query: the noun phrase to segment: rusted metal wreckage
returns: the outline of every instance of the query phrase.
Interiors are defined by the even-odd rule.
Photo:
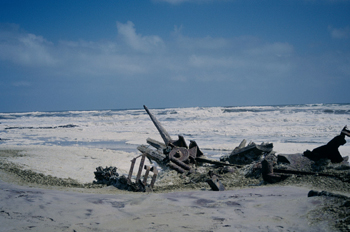
[[[350,175],[337,175],[318,172],[319,168],[324,168],[321,163],[316,163],[301,154],[279,155],[275,155],[272,143],[262,143],[258,145],[250,141],[249,145],[245,139],[228,155],[224,155],[218,160],[210,159],[206,157],[200,149],[196,142],[191,140],[188,146],[183,136],[179,135],[177,140],[173,140],[168,133],[154,115],[144,105],[144,108],[160,134],[164,142],[160,142],[151,138],[147,138],[148,146],[144,145],[136,147],[142,154],[131,160],[131,166],[127,177],[118,175],[116,167],[111,167],[104,169],[101,167],[96,168],[95,177],[98,183],[112,185],[120,189],[138,192],[152,192],[158,175],[157,166],[144,165],[146,157],[150,160],[150,162],[154,161],[164,170],[170,169],[178,172],[184,177],[192,174],[196,172],[196,168],[204,164],[210,164],[214,171],[223,170],[227,172],[231,172],[232,166],[239,169],[249,169],[249,174],[243,174],[247,177],[253,177],[257,178],[262,177],[265,183],[274,183],[282,181],[292,175],[313,175],[330,177],[339,179],[343,181],[350,182]],[[219,180],[220,176],[212,171],[208,172],[206,181],[213,191],[222,191],[226,189]],[[137,174],[133,181],[133,172],[136,160],[140,158],[139,165]],[[154,172],[150,182],[148,180],[149,172]],[[145,170],[142,181],[141,179],[143,170]],[[350,169],[348,163],[346,167]]]
[[[151,149],[149,146],[141,145],[136,148],[151,160],[155,161],[158,165],[164,169],[169,168],[175,170],[179,173],[184,174],[189,174],[194,172],[193,167],[205,163],[212,164],[217,167],[228,166],[233,166],[240,167],[241,164],[245,164],[262,157],[262,152],[272,152],[272,144],[264,144],[258,145],[251,143],[245,146],[246,141],[245,140],[229,155],[222,158],[221,161],[207,158],[200,149],[195,141],[191,140],[188,146],[183,136],[179,135],[177,140],[173,140],[168,133],[154,115],[150,111],[144,104],[144,108],[160,134],[164,142],[160,142],[150,138],[146,140],[149,145],[157,150]],[[224,190],[224,187],[215,174],[211,173],[207,182],[213,190],[218,191]]]
[[[228,163],[206,158],[203,153],[200,149],[195,141],[191,140],[188,146],[183,136],[179,135],[177,140],[173,140],[168,133],[153,114],[152,114],[145,105],[144,108],[150,117],[155,126],[163,139],[164,143],[155,140],[150,138],[146,140],[148,144],[156,149],[156,150],[149,148],[149,146],[141,145],[137,147],[138,150],[146,155],[150,160],[154,160],[160,167],[164,168],[168,167],[180,173],[189,173],[193,172],[193,165],[200,163],[209,163],[224,166],[235,166]]]

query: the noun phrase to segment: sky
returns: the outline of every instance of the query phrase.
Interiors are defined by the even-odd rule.
[[[0,0],[0,112],[123,109],[141,108],[145,104],[150,108],[263,105],[330,103],[350,103],[350,0],[129,0],[62,0],[58,1],[36,0]]]

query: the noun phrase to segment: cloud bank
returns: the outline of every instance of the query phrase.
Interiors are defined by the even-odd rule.
[[[0,86],[10,86],[18,88],[30,88],[34,95],[38,92],[33,87],[53,82],[60,84],[61,92],[69,97],[66,93],[69,88],[72,94],[79,89],[89,96],[95,91],[95,96],[102,96],[109,91],[112,94],[119,85],[120,91],[133,92],[132,88],[143,88],[136,84],[147,85],[156,91],[167,86],[168,91],[163,89],[163,94],[169,94],[170,90],[175,97],[177,88],[191,91],[191,86],[201,86],[207,89],[213,88],[222,89],[222,93],[226,92],[227,97],[232,92],[251,94],[257,105],[260,101],[259,95],[270,92],[266,101],[270,103],[279,100],[284,101],[273,94],[276,90],[276,95],[293,95],[297,91],[309,92],[311,100],[314,96],[329,92],[328,88],[336,89],[340,83],[347,83],[350,75],[350,55],[348,51],[336,52],[325,50],[321,53],[302,55],[298,53],[293,44],[286,42],[268,42],[256,37],[243,35],[231,38],[213,37],[189,37],[183,34],[181,30],[176,27],[173,31],[169,30],[169,36],[166,40],[158,35],[143,35],[137,32],[137,26],[130,21],[125,22],[116,22],[117,33],[114,40],[88,41],[81,40],[52,42],[41,36],[23,30],[18,25],[8,24],[0,26],[0,67],[3,71]],[[330,35],[335,39],[348,39],[348,27],[341,29],[329,27]],[[210,98],[208,94],[204,95],[197,90],[199,94],[191,96],[192,104],[204,100],[195,98],[202,96],[210,105]],[[325,94],[323,98],[329,97]]]
[[[214,38],[210,37],[198,38],[185,37],[179,30],[173,30],[171,39],[167,41],[156,35],[142,35],[137,33],[133,23],[129,21],[125,23],[116,22],[118,33],[114,41],[60,41],[56,43],[48,41],[41,36],[26,32],[20,29],[18,25],[8,25],[0,30],[0,59],[19,67],[25,67],[37,71],[38,75],[57,76],[90,76],[94,77],[107,76],[112,76],[116,78],[131,77],[140,77],[150,75],[165,75],[170,79],[176,79],[180,75],[182,80],[189,80],[194,78],[198,80],[226,80],[265,73],[270,76],[282,75],[290,72],[291,64],[294,54],[293,46],[287,43],[265,43],[256,38],[241,37],[233,38]]]

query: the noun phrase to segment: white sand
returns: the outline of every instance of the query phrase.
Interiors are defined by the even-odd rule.
[[[42,174],[63,178],[71,178],[77,180],[82,183],[91,183],[94,179],[94,172],[98,166],[106,167],[107,166],[116,166],[118,169],[118,173],[123,174],[127,174],[130,168],[131,160],[140,154],[142,154],[135,149],[135,153],[131,153],[120,151],[100,149],[96,149],[81,147],[53,146],[0,146],[0,149],[17,150],[21,150],[22,157],[14,157],[8,158],[9,161],[19,165],[23,165],[25,169],[29,169]],[[145,164],[150,164],[146,158]],[[137,168],[134,168],[134,173],[137,172]],[[138,163],[134,165],[137,167]]]
[[[323,203],[323,198],[317,197],[307,198],[308,189],[296,187],[267,187],[233,190],[221,192],[203,191],[165,193],[159,194],[120,194],[120,190],[112,194],[88,194],[22,187],[0,182],[0,231],[128,231],[329,231],[327,220],[317,224],[310,224],[313,215],[308,213]]]

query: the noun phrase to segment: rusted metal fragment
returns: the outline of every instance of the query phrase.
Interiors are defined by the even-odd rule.
[[[313,166],[315,163],[315,162],[302,155],[301,153],[297,153],[295,154],[279,154],[277,157],[277,159],[278,163],[282,163],[286,164],[287,169],[294,170],[304,171],[309,172],[313,171]]]
[[[180,160],[175,158],[170,158],[170,162],[171,161],[177,165],[185,170],[190,171],[191,169],[191,167]]]
[[[185,162],[186,161],[189,159],[189,150],[183,147],[175,147],[177,148],[173,148],[169,154],[169,156],[168,154],[169,159],[177,159],[177,160]]]
[[[221,157],[219,160],[224,162],[227,161],[232,164],[244,165],[249,164],[255,161],[259,161],[263,159],[264,155],[268,154],[268,153],[272,152],[273,148],[273,144],[271,143],[263,143],[260,145],[254,144],[256,143],[251,143],[246,146],[241,148],[241,146],[245,145],[244,139],[240,145],[240,146],[234,149],[231,153],[232,154],[226,155]]]
[[[210,186],[213,191],[224,191],[225,189],[225,188],[220,181],[216,175],[212,175],[211,179],[207,179],[206,181]]]
[[[172,140],[170,143],[171,146],[174,147],[181,147],[188,148],[187,144],[183,136],[179,135],[178,136],[178,140]]]
[[[176,170],[178,173],[185,173],[186,171],[182,168],[173,162],[171,161],[169,161],[167,165],[172,169]]]
[[[156,167],[153,166],[151,169],[151,170],[154,174],[153,173],[152,179],[150,185],[150,186],[153,190],[155,182],[158,175],[158,171]]]
[[[279,174],[275,174],[274,171],[274,166],[277,162],[277,158],[276,156],[271,154],[271,155],[266,156],[265,159],[261,162],[262,168],[262,176],[265,182],[272,183],[276,183],[284,180],[290,176],[291,175]]]

